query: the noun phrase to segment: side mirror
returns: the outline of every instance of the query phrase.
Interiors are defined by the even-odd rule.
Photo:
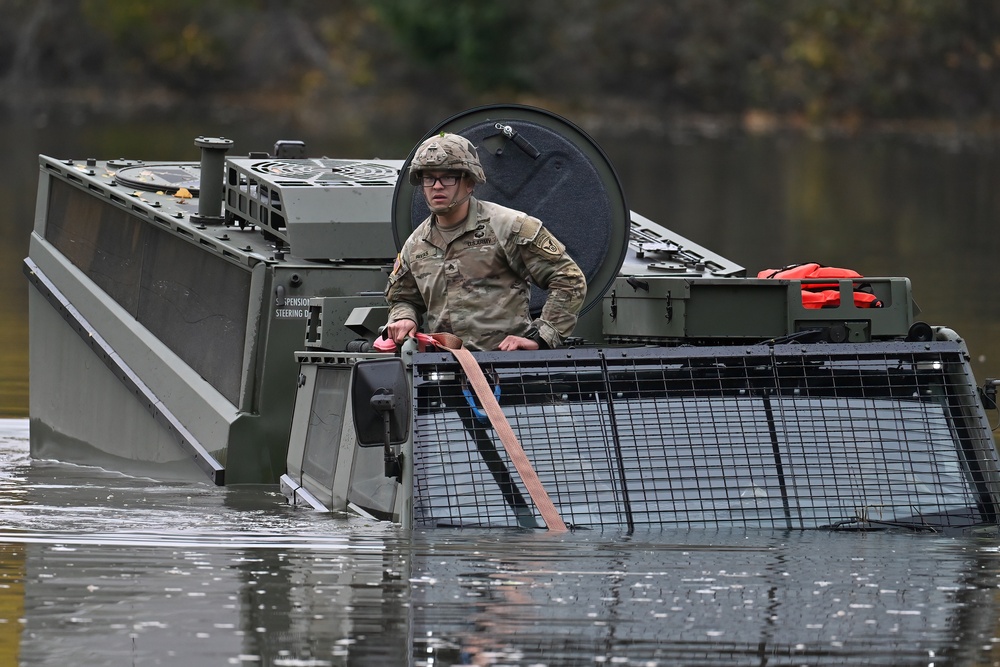
[[[395,357],[386,359],[376,359],[360,361],[355,364],[351,390],[354,422],[358,445],[362,447],[386,447],[403,443],[408,439],[411,410],[410,392],[402,359]]]

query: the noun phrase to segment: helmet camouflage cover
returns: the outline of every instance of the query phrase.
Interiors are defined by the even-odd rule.
[[[484,183],[486,179],[475,147],[467,138],[451,133],[441,133],[424,140],[417,149],[409,167],[409,181],[411,185],[419,185],[421,173],[425,170],[446,170],[461,171],[470,175],[476,183]]]

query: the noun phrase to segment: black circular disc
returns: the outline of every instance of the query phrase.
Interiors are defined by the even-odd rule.
[[[429,215],[422,190],[408,183],[408,168],[417,146],[426,138],[440,132],[460,134],[471,141],[477,148],[487,181],[476,186],[475,197],[525,212],[539,219],[567,248],[570,255],[582,269],[588,281],[587,297],[581,312],[585,312],[598,302],[614,280],[624,260],[627,248],[630,214],[619,179],[609,159],[592,138],[572,123],[548,111],[522,105],[491,105],[462,112],[443,122],[426,134],[408,156],[398,179],[393,198],[392,223],[397,250],[417,225]],[[544,302],[545,292],[534,286],[530,309],[536,316]]]

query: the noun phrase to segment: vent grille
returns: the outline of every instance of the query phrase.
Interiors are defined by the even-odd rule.
[[[251,171],[271,177],[297,179],[325,186],[341,184],[348,185],[363,185],[367,184],[386,185],[394,185],[397,174],[395,169],[386,165],[345,160],[321,159],[310,159],[308,160],[275,160],[259,162],[252,165]]]
[[[391,165],[347,160],[323,159],[274,159],[257,161],[230,159],[226,161],[225,204],[228,215],[240,225],[254,225],[290,246],[286,223],[290,215],[283,197],[283,191],[305,188],[354,188],[370,186],[394,186],[398,173]]]

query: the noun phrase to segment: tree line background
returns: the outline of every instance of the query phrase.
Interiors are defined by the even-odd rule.
[[[250,109],[317,126],[338,123],[364,131],[384,122],[417,133],[460,109],[500,101],[534,104],[623,130],[642,124],[644,130],[705,118],[752,130],[786,127],[824,128],[852,132],[871,127],[961,128],[980,135],[995,132],[1000,114],[1000,1],[989,0],[502,0],[0,0],[0,113],[116,117],[180,113],[237,114]]]

